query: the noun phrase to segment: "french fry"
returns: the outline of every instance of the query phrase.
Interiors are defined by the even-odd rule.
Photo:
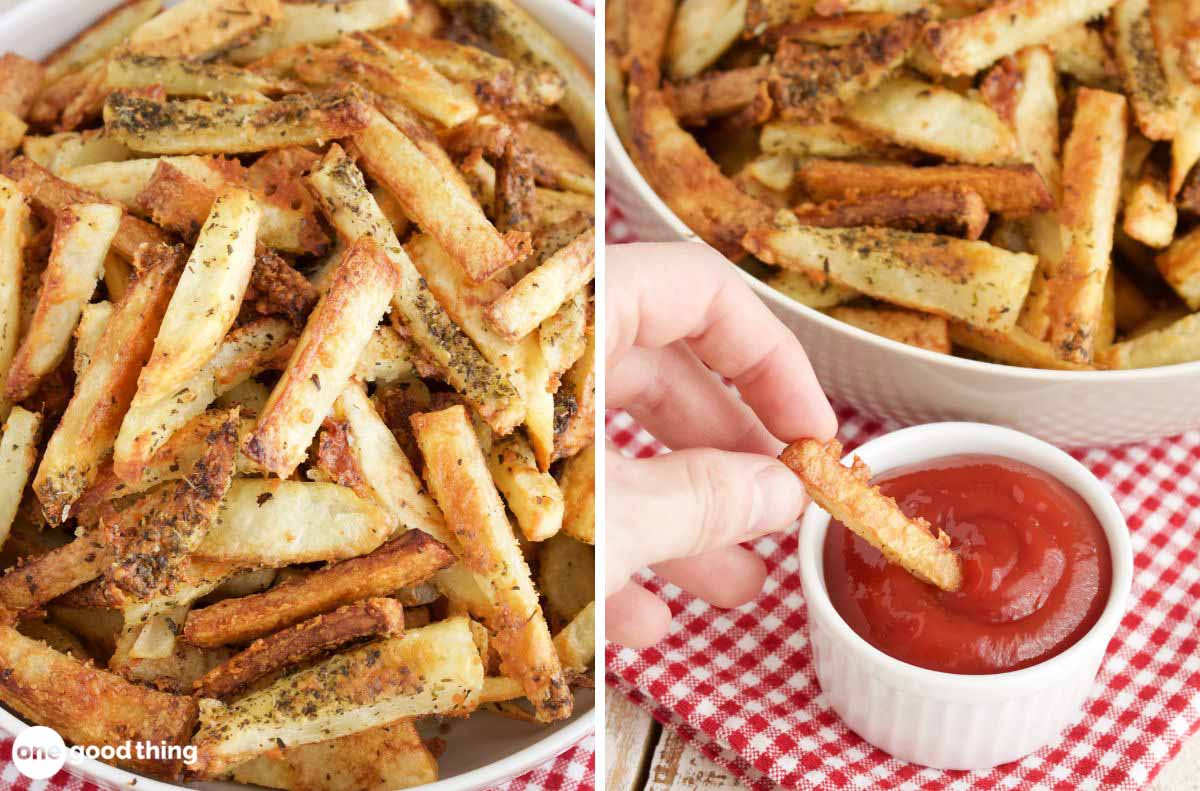
[[[1177,132],[1171,144],[1170,196],[1177,195],[1192,168],[1200,158],[1200,85],[1192,81],[1185,64],[1185,46],[1187,39],[1187,5],[1179,0],[1166,0],[1152,4],[1150,10],[1150,21],[1159,58],[1177,114]]]
[[[368,554],[331,564],[307,575],[296,577],[260,593],[224,600],[189,613],[184,629],[185,638],[194,644],[208,646],[246,642],[262,637],[363,598],[390,595],[404,587],[424,581],[454,562],[454,557],[447,547],[416,529],[390,541]]]
[[[793,13],[775,20],[775,24],[763,29],[758,25],[751,24],[749,16],[760,3],[752,2],[748,8],[748,28],[760,29],[764,41],[775,41],[790,38],[807,43],[830,47],[843,46],[852,42],[862,34],[875,31],[894,20],[895,14],[880,12],[845,13],[832,16],[807,16],[802,19],[792,19]]]
[[[247,45],[233,50],[228,57],[235,63],[246,64],[286,48],[304,44],[327,44],[348,33],[382,27],[407,20],[411,12],[408,0],[344,0],[335,4],[323,3],[284,3],[281,7],[282,15],[276,15],[276,21]]]
[[[29,222],[29,210],[21,191],[16,183],[0,176],[0,374],[7,378],[20,341],[22,306],[22,283],[25,269],[23,248],[25,243],[26,227]],[[0,395],[0,418],[6,418],[12,405],[5,395]]]
[[[1089,370],[1091,366],[1064,360],[1050,343],[1033,334],[1019,324],[1004,332],[999,332],[975,327],[959,321],[951,321],[949,328],[952,343],[1000,363],[1022,367],[1061,370]]]
[[[1192,310],[1200,310],[1200,230],[1194,230],[1172,242],[1155,260],[1158,270],[1167,282]]]
[[[914,167],[897,164],[871,164],[815,160],[801,164],[796,173],[796,182],[812,199],[820,201],[845,198],[854,190],[864,195],[876,193],[962,186],[979,193],[989,211],[1014,216],[1053,208],[1056,201],[1033,165],[990,167],[968,165],[945,165],[926,167]]]
[[[565,93],[558,105],[566,116],[584,149],[590,154],[594,143],[595,130],[594,109],[594,90],[590,70],[561,42],[552,36],[531,16],[512,0],[443,0],[442,5],[455,13],[471,30],[489,40],[501,54],[513,62],[549,66],[565,80]]]
[[[1091,364],[1093,357],[1094,335],[1100,318],[1105,279],[1109,268],[1113,234],[1120,192],[1121,154],[1125,144],[1126,104],[1123,96],[1084,88],[1078,93],[1073,127],[1063,151],[1063,204],[1058,214],[1063,227],[1064,259],[1048,273],[1050,325],[1047,338],[1063,358],[1074,363]]]
[[[574,192],[554,190],[539,187],[535,189],[534,224],[540,228],[565,222],[581,214],[591,217],[594,200],[592,196]]]
[[[1114,344],[1102,353],[1102,361],[1107,367],[1126,370],[1178,364],[1200,360],[1200,313],[1191,313],[1162,328],[1149,331],[1125,341]]]
[[[979,238],[987,224],[988,213],[982,197],[976,192],[967,187],[953,187],[891,193],[874,193],[849,199],[834,200],[816,204],[808,203],[797,206],[792,210],[803,225],[832,228],[866,225],[945,234],[974,240]]]
[[[596,405],[595,390],[595,327],[589,326],[586,333],[587,345],[584,353],[562,378],[562,383],[555,395],[555,428],[554,459],[570,458],[592,443],[594,436],[594,425]]]
[[[76,744],[114,744],[128,740],[139,743],[185,745],[189,740],[197,715],[197,705],[193,698],[168,694],[130,683],[112,674],[53,650],[39,641],[21,635],[12,626],[0,624],[0,701],[22,716],[55,729],[67,740]],[[156,760],[134,758],[120,763],[130,769],[166,779],[178,779],[182,769],[182,759]],[[63,689],[88,690],[86,695],[63,694]]]
[[[1002,0],[973,15],[932,25],[925,33],[926,44],[941,71],[948,75],[969,75],[981,70],[1001,58],[1105,12],[1113,4],[1113,0]]]
[[[139,275],[113,312],[91,362],[76,385],[75,392],[47,446],[34,481],[34,488],[49,522],[56,524],[67,518],[70,505],[94,480],[103,457],[113,446],[136,388],[136,377],[150,354],[152,343],[183,262],[181,251],[166,246],[144,247],[138,255]]]
[[[161,0],[126,0],[50,54],[45,60],[45,77],[47,85],[98,60],[127,39],[131,33],[159,12],[163,6]]]
[[[229,189],[216,199],[188,259],[159,328],[152,355],[140,375],[133,405],[142,406],[167,398],[202,369],[218,352],[225,336],[237,317],[254,263],[255,240],[262,212],[252,195],[245,190]]]
[[[590,195],[595,193],[594,170],[590,158],[586,157],[573,145],[556,132],[534,123],[526,123],[520,130],[521,142],[531,151],[534,174],[539,184],[554,188]]]
[[[213,94],[242,95],[256,94],[275,95],[299,91],[299,84],[219,63],[202,63],[186,59],[126,53],[111,60],[107,63],[106,84],[111,90],[134,89],[161,86],[168,96],[205,97]]]
[[[861,294],[856,290],[830,281],[820,282],[807,273],[782,268],[766,277],[766,282],[778,291],[799,303],[818,310],[833,307],[857,298]]]
[[[575,618],[554,637],[555,649],[565,670],[576,673],[585,673],[588,667],[595,660],[595,601],[589,603]]]
[[[371,552],[386,540],[395,528],[395,519],[380,507],[357,496],[349,489],[334,484],[260,479],[236,479],[222,502],[217,515],[194,554],[200,558],[249,566],[281,566],[325,560],[340,560]]]
[[[1017,143],[1013,134],[990,108],[948,89],[907,77],[900,76],[891,78],[855,101],[846,111],[846,118],[857,127],[886,140],[959,162],[981,165],[1003,165],[1013,161],[1017,153]],[[938,123],[930,123],[928,119],[938,119]]]
[[[19,407],[13,407],[4,425],[0,448],[0,546],[3,546],[11,528],[27,482],[37,460],[37,446],[43,417]]]
[[[54,598],[101,575],[117,557],[117,548],[110,542],[105,529],[87,533],[62,546],[7,571],[0,579],[0,607],[13,612],[37,608]]]
[[[1026,254],[1009,252],[984,243],[885,229],[824,229],[803,227],[790,213],[780,212],[774,225],[749,231],[744,241],[746,248],[763,261],[819,276],[823,274],[835,282],[896,304],[950,318],[958,318],[986,328],[1006,330],[1012,327],[1028,288],[1036,258]]]
[[[1070,26],[1047,37],[1046,42],[1053,55],[1056,70],[1072,77],[1087,87],[1108,90],[1119,89],[1120,82],[1117,67],[1101,32],[1081,23]]]
[[[664,52],[669,73],[676,80],[694,76],[717,60],[723,52],[740,37],[744,28],[747,0],[683,0],[676,9]],[[644,23],[639,18],[637,25]]]
[[[356,365],[354,377],[365,383],[389,384],[415,375],[414,363],[415,351],[410,342],[404,338],[393,328],[387,325],[380,325],[373,333]]]
[[[212,358],[193,376],[179,385],[177,390],[162,400],[132,405],[124,416],[114,448],[114,472],[122,481],[131,482],[140,478],[151,458],[189,421],[202,413],[218,397],[262,370],[282,365],[284,356],[291,353],[295,336],[287,322],[279,319],[258,319],[231,331]]]
[[[595,238],[594,229],[585,232],[544,261],[541,265],[526,275],[499,298],[490,304],[486,312],[490,324],[505,338],[513,343],[525,337],[558,310],[564,302],[590,282],[593,277]]]
[[[521,421],[524,410],[516,388],[506,375],[486,360],[457,325],[446,315],[399,243],[393,230],[366,189],[362,174],[340,148],[334,145],[308,179],[325,212],[341,237],[350,241],[369,235],[376,240],[401,274],[400,284],[391,300],[394,310],[421,351],[429,355],[444,372],[450,384],[466,398],[496,433],[505,434]]]
[[[248,153],[287,146],[315,144],[356,133],[367,125],[369,108],[353,91],[335,89],[318,93],[290,95],[269,103],[225,104],[200,100],[170,100],[163,102],[121,92],[110,93],[103,108],[106,132],[136,151],[155,154]]]
[[[734,114],[750,105],[760,97],[760,91],[772,72],[765,64],[732,69],[709,72],[665,88],[667,100],[673,113],[686,125],[701,125],[709,119]]]
[[[231,777],[237,782],[282,789],[307,789],[320,787],[329,791],[389,791],[432,783],[438,779],[437,760],[423,741],[410,720],[399,720],[386,725],[381,725],[344,737],[273,751],[233,768]]]
[[[202,59],[245,42],[259,30],[281,15],[280,0],[185,0],[136,27],[123,46],[130,52],[142,55],[166,55],[184,58]]]
[[[595,591],[594,580],[595,548],[561,532],[537,545],[538,586],[546,601],[546,607],[553,623],[562,625],[570,622],[594,599]]]
[[[552,376],[559,376],[571,367],[586,351],[586,337],[589,308],[589,299],[585,290],[581,289],[571,299],[566,300],[556,313],[543,321],[538,330],[538,340],[546,365]]]
[[[1136,124],[1146,137],[1153,140],[1171,140],[1176,134],[1177,119],[1174,100],[1169,89],[1156,46],[1150,20],[1149,0],[1118,0],[1112,8],[1108,23],[1116,63]]]
[[[513,230],[501,236],[483,214],[452,163],[425,127],[393,106],[388,117],[372,109],[369,125],[353,136],[367,170],[386,186],[399,201],[407,215],[438,240],[475,281],[482,282],[524,258],[529,252],[528,234]]]
[[[43,83],[44,66],[14,53],[10,52],[0,56],[0,110],[22,121],[29,112],[33,102]],[[18,136],[17,141],[18,146],[21,138]]]
[[[504,507],[490,475],[467,414],[461,406],[412,416],[411,422],[425,461],[425,476],[434,497],[445,515],[448,527],[460,540],[464,565],[490,582],[493,608],[489,620],[496,634],[495,641],[507,674],[520,680],[540,719],[551,720],[570,716],[572,705],[526,563],[504,513]]]
[[[1167,173],[1152,160],[1147,160],[1138,179],[1124,198],[1123,205],[1124,218],[1122,224],[1126,234],[1147,246],[1160,249],[1172,244],[1178,217],[1176,207],[1168,195]]]
[[[259,679],[285,667],[302,663],[348,643],[366,638],[395,637],[404,631],[403,608],[397,600],[386,598],[367,598],[305,621],[258,640],[225,663],[208,672],[193,685],[193,692],[197,697],[224,699],[232,698]]]
[[[843,466],[840,460],[842,449],[837,439],[826,442],[807,439],[792,443],[779,457],[800,479],[815,503],[857,535],[880,551],[888,561],[899,565],[919,579],[948,591],[958,590],[962,583],[962,572],[959,557],[950,550],[950,538],[940,531],[935,532],[924,519],[909,519],[894,501],[869,483],[870,469],[856,456],[851,467]]]
[[[595,544],[595,446],[593,443],[567,459],[560,475],[560,484],[565,505],[562,526],[563,532],[579,541],[589,544]]]
[[[902,343],[942,354],[948,354],[952,351],[948,323],[945,318],[901,309],[865,307],[837,306],[827,311],[828,315],[853,326]]]
[[[280,743],[293,747],[348,735],[401,718],[468,711],[476,706],[483,682],[484,670],[467,619],[460,616],[338,655],[279,680],[228,705],[206,699],[201,706],[199,730],[192,742],[198,746],[198,761],[189,770],[197,776],[214,777],[240,763],[277,748]]]
[[[552,476],[540,469],[529,442],[518,432],[505,437],[494,439],[487,453],[488,467],[496,486],[503,496],[525,538],[530,541],[542,541],[558,532],[562,525],[563,513],[563,494]]]
[[[670,0],[625,0],[627,5],[622,57],[618,66],[628,72],[630,86],[642,90],[654,90],[659,87],[661,79],[661,68],[667,44],[667,39],[675,11],[675,4]],[[631,24],[629,20],[637,20],[637,24]]]

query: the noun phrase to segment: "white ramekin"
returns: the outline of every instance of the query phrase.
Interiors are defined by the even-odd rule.
[[[886,655],[855,633],[834,609],[824,582],[822,555],[830,515],[813,504],[802,517],[799,542],[800,568],[817,679],[830,704],[850,728],[872,744],[898,758],[926,766],[947,769],[985,769],[1020,758],[1052,742],[1077,715],[1092,686],[1109,643],[1127,606],[1132,580],[1133,556],[1126,523],[1111,495],[1091,472],[1068,454],[1034,437],[1006,428],[977,423],[949,422],[907,427],[866,443],[843,461],[858,455],[876,474],[905,465],[963,453],[991,454],[1023,462],[1045,471],[1078,493],[1096,514],[1109,543],[1113,566],[1111,593],[1099,620],[1079,642],[1044,663],[1016,671],[990,675],[959,675],[919,668]]]

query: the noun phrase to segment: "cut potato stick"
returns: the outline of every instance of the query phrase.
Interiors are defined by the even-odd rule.
[[[671,77],[676,80],[693,77],[718,59],[741,35],[744,28],[747,0],[682,0],[676,8],[664,54]],[[644,20],[638,19],[636,25],[642,25]]]
[[[700,125],[709,119],[734,114],[761,98],[761,87],[766,84],[771,72],[769,66],[757,65],[706,73],[680,83],[665,87],[667,101],[673,113],[686,125]]]
[[[337,3],[283,3],[274,23],[248,44],[229,53],[230,61],[244,64],[264,57],[276,51],[302,44],[326,44],[334,41],[343,35],[357,31],[374,29],[406,20],[411,14],[409,0],[343,0]]]
[[[368,554],[328,565],[309,574],[292,578],[260,593],[224,600],[189,613],[184,630],[184,638],[197,645],[208,646],[243,643],[268,635],[320,614],[364,598],[392,595],[402,588],[423,582],[454,563],[454,556],[445,546],[419,530],[411,530]]]
[[[973,15],[932,25],[925,33],[926,43],[940,70],[948,75],[969,75],[981,70],[999,59],[1103,13],[1113,5],[1113,0],[1002,0]]]
[[[457,325],[448,317],[399,243],[394,232],[365,186],[363,175],[338,145],[333,145],[321,163],[309,176],[309,182],[329,220],[344,240],[351,241],[369,235],[378,242],[400,273],[400,283],[392,299],[393,308],[418,347],[443,370],[448,382],[465,397],[480,416],[499,434],[508,434],[523,418],[525,410],[516,388],[504,373],[487,361]]]
[[[29,477],[37,460],[37,446],[43,417],[19,407],[13,407],[4,424],[0,447],[0,548],[4,545],[10,531]]]
[[[104,529],[87,533],[62,546],[11,569],[0,578],[0,607],[15,612],[36,608],[61,595],[100,576],[117,557],[117,550]]]
[[[343,737],[272,751],[232,768],[232,779],[238,782],[281,789],[324,789],[328,791],[378,791],[415,787],[435,782],[438,778],[437,761],[410,720],[400,720],[386,725],[381,725]]]
[[[872,164],[815,160],[801,164],[796,173],[797,184],[814,200],[820,201],[844,198],[856,191],[863,195],[870,194],[962,186],[979,193],[989,211],[1015,216],[1053,208],[1056,202],[1033,165],[987,167],[968,165],[946,165],[926,167],[915,167],[899,164]]]
[[[1170,140],[1175,136],[1177,121],[1174,99],[1170,91],[1155,42],[1150,20],[1150,0],[1118,0],[1113,7],[1107,24],[1118,70],[1137,126],[1146,137],[1153,140]]]
[[[107,63],[106,84],[111,90],[134,89],[161,86],[168,96],[204,97],[216,94],[255,94],[274,95],[299,91],[300,84],[219,63],[206,63],[185,59],[148,55],[124,54],[111,60]]]
[[[453,164],[432,135],[423,125],[392,107],[388,117],[375,110],[371,111],[368,127],[353,136],[366,168],[398,199],[405,213],[427,233],[435,237],[475,281],[482,282],[524,258],[529,252],[528,234],[516,231],[499,234],[485,216]]]
[[[397,600],[386,598],[367,598],[284,629],[257,641],[225,663],[208,672],[193,685],[193,694],[199,697],[222,699],[234,697],[256,681],[286,667],[296,665],[352,642],[366,638],[398,636],[404,629],[403,608]]]
[[[138,26],[126,40],[123,48],[130,52],[143,55],[163,55],[201,60],[245,42],[258,31],[280,16],[281,8],[279,0],[185,0]]]
[[[642,90],[653,90],[659,87],[661,80],[661,68],[675,11],[675,3],[670,0],[626,0],[624,41],[621,46],[622,56],[616,66],[628,72],[630,86]],[[636,18],[637,24],[629,23]]]
[[[488,307],[486,314],[491,325],[504,337],[513,342],[525,337],[558,310],[564,302],[590,282],[594,273],[595,231],[591,228],[560,249],[519,281],[503,295]]]
[[[22,286],[25,271],[24,248],[29,218],[29,210],[21,191],[16,183],[0,175],[0,375],[7,379],[12,362],[18,350],[22,320]],[[12,405],[5,395],[0,394],[0,419],[6,418]]]
[[[803,204],[794,208],[793,212],[803,225],[832,228],[867,225],[960,236],[973,240],[979,238],[987,224],[988,212],[981,196],[967,187],[931,187],[923,190],[887,193],[882,192],[856,196],[850,199],[834,200],[816,204]]]
[[[457,617],[337,655],[279,680],[228,705],[206,700],[201,705],[200,728],[192,742],[198,746],[198,761],[188,769],[201,777],[216,777],[233,766],[286,744],[293,747],[356,733],[383,722],[404,718],[474,710],[483,684],[484,669],[466,618]]]
[[[1046,44],[1052,52],[1056,70],[1073,78],[1087,87],[1110,90],[1118,90],[1120,82],[1117,68],[1101,32],[1083,23],[1070,26],[1046,38]]]
[[[248,190],[227,189],[217,197],[193,247],[159,328],[152,355],[140,374],[134,404],[140,406],[166,398],[199,372],[217,353],[226,334],[237,317],[254,263],[255,240],[262,211]]]
[[[114,310],[90,364],[76,385],[75,392],[47,446],[34,481],[34,487],[47,519],[54,525],[67,518],[70,505],[95,479],[100,461],[112,448],[136,388],[136,376],[150,355],[152,343],[183,262],[181,251],[165,246],[147,247],[137,254],[139,275]]]
[[[353,373],[355,365],[400,283],[399,271],[371,237],[362,237],[348,250],[334,274],[332,283],[311,315],[280,380],[259,417],[255,431],[245,444],[246,455],[282,478],[288,478],[303,458],[320,423]]]
[[[505,513],[468,416],[460,405],[440,411],[413,415],[411,422],[425,461],[425,477],[451,531],[459,538],[465,566],[491,583],[492,610],[488,619],[496,634],[495,641],[507,674],[521,680],[527,695],[542,721],[568,717],[573,706],[527,566]]]
[[[98,60],[127,39],[131,33],[159,12],[163,6],[161,0],[126,0],[101,17],[95,22],[50,54],[45,60],[47,85]]]
[[[762,125],[760,137],[760,147],[764,153],[791,154],[800,157],[849,158],[908,158],[911,153],[903,148],[884,141],[870,134],[840,122],[817,124],[806,124],[794,121],[772,120]]]
[[[411,343],[390,326],[382,325],[376,329],[356,364],[354,377],[365,383],[390,384],[398,380],[410,377],[415,374],[414,360],[416,352]]]
[[[1176,206],[1170,199],[1168,192],[1167,173],[1152,160],[1148,160],[1144,165],[1140,176],[1124,197],[1122,226],[1126,234],[1149,247],[1160,249],[1170,245],[1174,237],[1178,217]]]
[[[1187,304],[1193,310],[1200,310],[1200,228],[1178,238],[1163,252],[1155,259],[1158,270],[1166,281]]]
[[[579,149],[565,139],[557,132],[534,123],[526,123],[519,130],[520,141],[531,153],[534,176],[538,183],[549,187],[591,195],[595,193],[594,170],[591,159],[583,155]]]
[[[1151,4],[1150,9],[1151,24],[1158,54],[1177,113],[1177,133],[1171,141],[1170,195],[1177,195],[1189,173],[1200,158],[1200,85],[1193,81],[1186,67],[1185,45],[1190,38],[1187,16],[1188,4],[1179,0],[1165,0]]]
[[[962,583],[962,572],[959,557],[950,550],[950,538],[939,530],[936,534],[926,520],[908,518],[894,501],[869,483],[871,470],[856,456],[851,467],[843,466],[840,460],[842,449],[840,442],[834,439],[824,443],[806,438],[793,443],[780,455],[780,460],[797,474],[815,503],[857,535],[880,551],[888,561],[899,565],[919,579],[948,591],[958,590]]]
[[[821,283],[813,275],[788,269],[780,269],[766,277],[766,282],[778,291],[801,304],[819,310],[836,306],[855,299],[862,295],[857,290],[837,284],[827,279]]]
[[[959,321],[951,321],[949,329],[952,343],[1000,363],[1022,367],[1058,370],[1087,370],[1092,367],[1063,360],[1051,344],[1018,325],[1004,332],[998,332],[974,327]]]
[[[586,335],[587,345],[584,353],[574,365],[563,375],[561,385],[555,395],[555,426],[554,459],[570,458],[593,442],[596,404],[595,387],[595,332],[593,326],[589,326]]]
[[[281,319],[266,318],[252,321],[230,332],[211,359],[192,377],[179,385],[177,390],[162,400],[130,406],[124,417],[114,448],[114,472],[122,481],[131,482],[140,478],[146,465],[179,429],[206,410],[216,398],[265,369],[280,366],[293,347],[294,334],[289,324]]]
[[[558,532],[562,525],[563,515],[563,494],[552,476],[540,469],[529,442],[518,432],[505,437],[493,439],[487,455],[489,469],[493,479],[526,539],[530,541],[543,541]]]
[[[581,674],[586,672],[595,659],[595,601],[591,602],[564,627],[554,638],[554,644],[561,663],[565,670]]]
[[[353,134],[367,125],[369,107],[351,90],[336,89],[319,93],[290,95],[269,103],[227,104],[198,100],[170,100],[162,102],[123,92],[109,93],[104,109],[106,132],[135,151],[160,154],[247,153],[288,146],[316,144]]]
[[[122,743],[126,740],[138,743],[185,745],[189,741],[197,715],[197,704],[193,698],[168,694],[130,683],[113,674],[55,651],[39,641],[21,635],[12,626],[0,625],[0,700],[22,717],[52,728],[73,744],[97,745]],[[156,760],[135,758],[117,761],[131,770],[170,780],[178,779],[182,769],[182,758]],[[63,694],[64,689],[87,690],[87,694]]]
[[[44,67],[40,64],[12,52],[0,55],[0,109],[20,121],[26,117],[43,83]],[[16,140],[16,145],[20,144],[20,135]]]
[[[951,346],[948,323],[945,318],[902,309],[867,307],[838,306],[827,311],[828,315],[853,326],[895,341],[942,354],[950,354]]]
[[[1036,259],[1027,254],[1009,252],[984,243],[885,229],[824,229],[803,227],[790,213],[780,212],[774,226],[751,230],[745,238],[745,247],[763,261],[821,276],[890,302],[948,318],[958,318],[983,327],[1006,330],[1012,327],[1028,289]]]
[[[538,340],[546,365],[552,376],[558,376],[570,368],[585,353],[589,306],[589,299],[585,290],[581,289],[563,304],[555,314],[543,321],[538,330]]]
[[[1050,324],[1047,338],[1065,360],[1082,364],[1091,364],[1113,242],[1113,231],[1119,202],[1122,160],[1126,131],[1126,101],[1120,95],[1084,88],[1077,95],[1074,122],[1063,152],[1063,202],[1058,214],[1063,230],[1064,259],[1051,269],[1046,283]]]
[[[595,545],[595,445],[592,444],[570,457],[565,464],[560,475],[560,483],[564,505],[562,529],[564,533],[579,541]]]
[[[1192,313],[1169,324],[1163,328],[1150,331],[1109,347],[1103,354],[1102,360],[1107,367],[1118,369],[1133,369],[1172,365],[1200,360],[1200,313]]]
[[[907,77],[893,77],[857,100],[847,109],[846,118],[857,127],[886,140],[960,162],[982,165],[1006,164],[1016,159],[1017,140],[991,108],[948,89]]]

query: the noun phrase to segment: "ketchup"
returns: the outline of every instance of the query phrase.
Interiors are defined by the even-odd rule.
[[[1059,654],[1079,640],[1098,620],[1110,594],[1112,567],[1109,547],[1100,522],[1081,497],[1055,478],[1029,465],[990,455],[956,455],[890,471],[873,480],[910,517],[922,517],[947,533],[963,565],[963,586],[951,593],[919,581],[901,568],[884,560],[881,553],[834,520],[830,525],[824,545],[824,579],[834,607],[853,630],[878,649],[911,665],[958,674],[989,674],[1029,667]]]

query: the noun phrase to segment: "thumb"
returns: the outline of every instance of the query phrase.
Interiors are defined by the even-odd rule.
[[[807,501],[800,480],[782,463],[763,455],[700,449],[683,450],[643,460],[628,459],[610,448],[606,455],[606,503],[607,555],[606,591],[617,592],[639,568],[671,559],[695,555],[786,528],[799,516]]]

